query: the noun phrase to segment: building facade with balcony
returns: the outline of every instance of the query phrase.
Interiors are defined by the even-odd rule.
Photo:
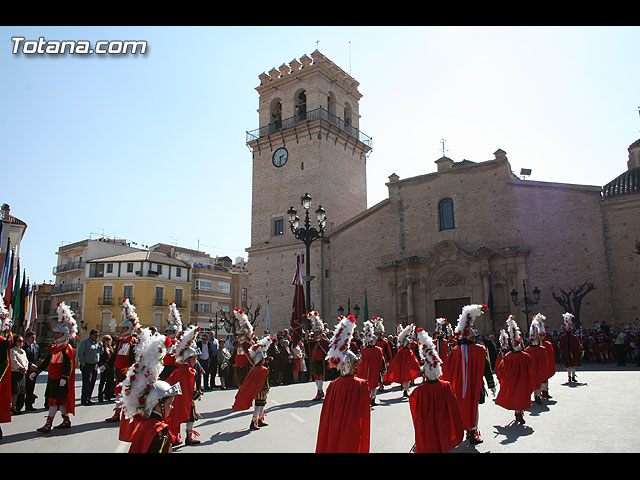
[[[191,323],[190,307],[191,291],[191,268],[189,264],[162,253],[149,251],[136,251],[87,261],[84,270],[83,308],[84,320],[83,327],[88,331],[95,328],[104,334],[114,334],[121,319],[123,299],[128,298],[131,304],[135,306],[142,327],[154,326],[163,333],[168,319],[170,301],[177,305],[184,326]]]
[[[79,326],[79,335],[81,339],[88,335],[84,323],[84,305],[83,301],[84,291],[86,262],[98,258],[132,252],[141,252],[142,250],[132,247],[125,239],[87,239],[61,246],[56,253],[58,257],[57,264],[52,270],[55,277],[55,284],[50,290],[53,312],[55,316],[55,307],[58,301],[64,301],[74,313]]]

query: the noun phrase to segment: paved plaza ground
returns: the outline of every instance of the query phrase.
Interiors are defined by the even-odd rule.
[[[550,381],[550,399],[525,411],[525,425],[513,425],[514,413],[495,405],[490,396],[480,407],[479,426],[484,442],[474,447],[465,443],[454,449],[454,453],[640,453],[640,411],[637,406],[640,395],[640,367],[633,365],[618,367],[611,365],[587,364],[577,372],[577,383],[569,383],[562,367]],[[268,426],[256,431],[248,431],[252,411],[231,411],[237,389],[207,391],[197,406],[201,417],[195,424],[201,445],[176,447],[175,453],[314,453],[322,403],[311,401],[315,394],[315,386],[313,382],[271,387],[266,408]],[[127,452],[129,445],[119,441],[117,424],[105,423],[104,419],[113,414],[113,402],[82,407],[78,402],[71,429],[42,434],[35,430],[44,423],[46,413],[44,409],[15,416],[10,423],[1,424],[5,436],[0,442],[0,453],[48,453],[110,453]],[[398,384],[378,395],[379,404],[371,410],[371,453],[409,453],[413,443],[413,427],[407,399],[403,398]],[[36,406],[41,407],[47,373],[39,376],[36,392],[40,397]],[[81,376],[76,372],[76,399],[80,396]],[[61,421],[58,413],[54,425]]]

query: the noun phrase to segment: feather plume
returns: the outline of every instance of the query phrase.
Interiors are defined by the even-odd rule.
[[[140,334],[142,328],[134,305],[131,304],[128,298],[124,298],[123,301],[123,305],[122,316],[124,320],[130,320],[133,324],[133,333]]]
[[[370,321],[366,321],[363,325],[363,329],[366,343],[370,345],[374,345],[376,343],[377,339],[374,332],[374,324]]]
[[[178,335],[182,332],[183,328],[183,324],[182,322],[181,315],[175,303],[171,301],[169,306],[170,310],[169,315],[167,320],[169,325],[174,325],[176,328],[176,335]]]
[[[510,341],[514,351],[520,351],[524,349],[523,345],[521,333],[520,329],[517,324],[513,315],[509,315],[507,322],[508,330]]]
[[[384,334],[385,332],[384,322],[383,318],[375,316],[376,317],[372,317],[371,321],[373,322],[374,328],[374,332],[376,332]]]
[[[121,384],[122,388],[121,404],[126,418],[131,418],[138,414],[148,417],[157,400],[148,397],[153,385],[157,380],[164,366],[162,360],[166,353],[168,337],[158,334],[153,334],[149,328],[143,328],[140,333],[138,345],[136,347],[137,362],[129,368],[125,378]]]
[[[475,321],[478,316],[482,315],[487,307],[486,305],[478,304],[473,304],[463,307],[461,315],[459,316],[455,330],[455,334],[457,338],[468,338],[473,332],[473,326]]]
[[[266,353],[273,341],[273,337],[270,335],[265,335],[259,340],[249,348],[249,354],[256,364],[264,357],[266,357]]]
[[[333,335],[330,341],[329,348],[325,359],[329,362],[332,367],[339,368],[343,361],[347,350],[349,349],[351,341],[356,324],[356,318],[352,315],[348,315],[347,317],[343,316],[339,317],[339,322],[335,328]]]
[[[402,330],[398,336],[398,344],[401,345],[405,345],[405,342],[409,343],[414,335],[415,328],[415,324],[410,324],[402,329]]]
[[[180,340],[175,348],[174,353],[177,362],[182,363],[186,360],[188,351],[195,343],[197,336],[200,331],[200,327],[193,325],[186,328]]]
[[[442,369],[441,367],[442,361],[428,332],[421,328],[417,328],[417,338],[420,346],[419,351],[421,357],[423,361],[422,369],[424,376],[430,380],[434,380],[442,376]]]
[[[248,316],[243,310],[239,308],[235,308],[233,312],[238,324],[238,328],[237,331],[246,330],[248,333],[249,338],[253,337],[254,330],[252,325],[248,318]]]
[[[69,329],[69,338],[73,339],[77,339],[77,323],[74,317],[74,313],[64,302],[58,302],[57,306],[57,310],[58,322],[66,325]]]

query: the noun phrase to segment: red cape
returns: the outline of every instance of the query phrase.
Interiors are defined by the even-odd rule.
[[[180,425],[188,420],[192,411],[196,371],[185,362],[173,371],[166,381],[171,385],[180,383],[182,394],[174,397],[173,407],[170,413],[167,417],[166,421],[170,426],[170,430],[172,434],[177,435],[180,431]]]
[[[431,382],[425,381],[414,389],[409,398],[410,411],[412,416],[415,434],[416,453],[445,453],[453,449],[463,441],[464,433],[462,426],[462,418],[451,384],[445,381],[439,381]]]
[[[403,347],[396,353],[389,366],[386,374],[384,378],[384,384],[388,385],[392,383],[400,383],[409,382],[412,380],[421,376],[420,364],[413,351],[408,347]]]
[[[556,367],[555,352],[553,345],[549,340],[543,340],[542,345],[545,347],[547,356],[547,368],[546,381],[554,375],[556,371]]]
[[[547,377],[548,364],[547,366],[548,359],[546,351],[546,348],[540,345],[530,345],[524,351],[531,356],[533,360],[532,365],[532,369],[534,389],[538,388],[542,382],[546,381]]]
[[[361,352],[361,362],[358,366],[356,376],[367,381],[369,390],[374,390],[381,384],[381,373],[385,365],[384,354],[381,348],[375,345],[364,347]]]
[[[508,410],[525,410],[531,407],[531,394],[533,390],[532,369],[533,359],[530,355],[523,351],[512,351],[507,353],[503,361],[497,366],[500,371],[500,386],[498,394],[495,401],[496,404]]]
[[[139,423],[132,437],[129,453],[147,453],[152,442],[158,433],[163,429],[169,427],[167,423],[154,417],[151,417]]]
[[[370,443],[370,403],[369,388],[366,381],[360,378],[351,376],[341,376],[329,384],[323,403],[319,424],[316,448],[316,453],[369,453]]]
[[[443,375],[440,379],[450,382],[454,390],[463,421],[463,430],[469,430],[475,428],[477,423],[477,412],[483,381],[484,370],[487,352],[486,347],[476,344],[461,344],[454,347],[449,354],[446,362],[443,366]],[[463,353],[466,349],[468,361],[464,360]],[[465,378],[466,380],[466,391],[465,388]]]
[[[582,366],[580,355],[580,342],[577,336],[566,332],[559,336],[558,345],[561,351],[565,367],[577,367]]]
[[[9,338],[0,337],[0,353],[5,357],[1,363],[6,363],[6,369],[3,376],[0,379],[0,423],[7,423],[11,422],[11,371],[10,352],[12,340],[11,341],[11,333]]]
[[[258,394],[263,388],[269,372],[268,367],[256,365],[249,372],[243,383],[240,386],[236,395],[234,403],[232,407],[233,410],[248,410],[252,405],[254,400]]]
[[[66,412],[69,414],[75,414],[75,355],[73,347],[69,343],[64,343],[60,345],[55,344],[51,345],[51,353],[53,359],[53,355],[60,354],[68,356],[71,366],[71,370],[66,383],[67,393],[65,402]],[[62,364],[56,364],[58,375],[60,374],[62,368]],[[53,368],[51,361],[49,364],[49,374],[51,377],[51,372]],[[60,377],[52,377],[56,379]]]

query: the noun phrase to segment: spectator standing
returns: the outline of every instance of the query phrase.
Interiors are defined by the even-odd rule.
[[[615,353],[618,366],[626,366],[626,336],[624,331],[620,330],[616,336],[614,342]]]
[[[113,353],[112,341],[112,337],[108,335],[105,335],[102,340],[102,350],[99,363],[100,379],[98,393],[98,398],[99,402],[108,401],[112,400],[115,396],[115,373],[112,365],[108,367],[107,362]]]
[[[24,340],[22,336],[18,335],[14,337],[14,346],[10,349],[11,371],[11,407],[13,415],[19,414],[24,401],[25,389],[25,377],[29,364],[26,353],[23,348]]]
[[[81,404],[86,406],[93,405],[91,399],[97,378],[98,366],[102,351],[102,346],[98,341],[99,330],[93,329],[89,332],[89,337],[81,342],[78,348],[77,360],[82,374],[82,381]]]
[[[198,362],[200,365],[202,370],[201,379],[199,377],[197,384],[202,387],[203,390],[211,390],[210,381],[212,375],[211,370],[211,361],[213,357],[213,348],[208,334],[204,333],[201,337],[201,340],[196,343],[200,351],[198,358]],[[215,379],[215,370],[213,373]]]
[[[25,340],[24,349],[26,353],[29,364],[28,370],[30,372],[36,369],[40,358],[40,348],[36,341],[36,334],[32,331],[27,331],[25,335]],[[36,381],[35,377],[33,380],[28,376],[25,377],[25,411],[34,411],[37,409],[33,407],[36,397],[34,393]]]
[[[210,388],[217,388],[216,381],[215,379],[219,369],[218,358],[218,351],[220,347],[219,341],[216,337],[216,333],[212,331],[210,334],[211,354],[210,357],[210,373],[211,377],[210,384]]]

